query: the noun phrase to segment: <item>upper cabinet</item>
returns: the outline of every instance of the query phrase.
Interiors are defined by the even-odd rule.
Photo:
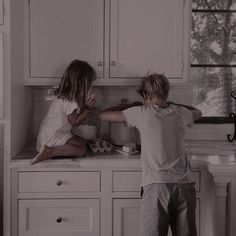
[[[120,77],[124,78],[141,77],[149,71],[163,73],[163,71],[167,77],[183,78],[184,62],[183,51],[184,28],[186,23],[184,20],[184,1],[182,0],[124,0],[112,0],[111,3],[110,52],[110,77]]]
[[[79,59],[88,61],[96,70],[98,77],[103,77],[103,65],[104,57],[103,53],[104,29],[104,0],[31,0],[27,3],[29,8],[29,13],[28,17],[29,21],[29,53],[29,79],[32,81],[41,81],[50,80],[50,78],[61,78],[65,68],[73,59]]]
[[[4,118],[3,109],[4,111],[3,105],[4,107],[4,87],[3,89],[4,83],[4,74],[3,67],[4,63],[3,44],[3,34],[1,31],[0,36],[0,121]]]
[[[28,34],[26,42],[26,84],[37,84],[41,85],[50,83],[54,83],[59,81],[65,68],[71,60],[76,58],[88,61],[96,70],[98,79],[95,83],[102,85],[134,85],[138,83],[141,77],[149,72],[154,72],[163,73],[174,82],[186,82],[189,64],[188,60],[189,46],[190,1],[181,0],[80,0],[25,0],[26,4],[26,34]]]
[[[4,23],[4,11],[3,0],[0,0],[0,25],[3,25]]]

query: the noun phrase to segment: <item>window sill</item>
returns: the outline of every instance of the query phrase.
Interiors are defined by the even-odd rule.
[[[233,135],[234,133],[234,124],[228,123],[227,124],[223,123],[212,124],[200,123],[196,123],[190,128],[188,128],[186,135],[186,139],[189,140],[207,140],[212,141],[216,140],[219,141],[223,141],[228,142],[227,137],[228,134]]]
[[[198,124],[225,124],[234,123],[234,119],[229,117],[203,117],[199,120],[195,122]]]

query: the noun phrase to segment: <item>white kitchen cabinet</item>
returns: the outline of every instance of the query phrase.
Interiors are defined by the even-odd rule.
[[[103,63],[104,57],[103,52],[104,20],[104,0],[31,0],[26,2],[29,12],[27,17],[29,22],[29,73],[29,79],[43,81],[51,80],[49,78],[61,78],[64,70],[68,63],[74,59],[86,60],[96,69],[98,77],[103,77]]]
[[[19,200],[19,236],[79,236],[99,236],[99,229],[100,203],[99,199],[65,199],[61,200],[55,199],[52,200],[49,199],[45,200]]]
[[[3,57],[4,59],[3,48],[3,35],[5,34],[1,33],[0,34],[0,120],[4,119],[3,118],[3,112],[4,96],[3,98],[4,94],[4,87],[3,89],[4,83],[4,75],[3,68],[4,62]]]
[[[113,236],[130,236],[139,235],[140,215],[140,199],[114,199],[113,206]]]
[[[146,1],[138,0],[37,0],[25,0],[26,8],[26,45],[25,64],[30,66],[26,68],[25,79],[25,84],[42,85],[55,83],[59,81],[66,66],[70,61],[76,58],[88,61],[96,70],[99,80],[95,81],[97,85],[133,85],[138,83],[141,77],[149,72],[154,72],[163,73],[174,82],[186,82],[188,69],[189,27],[190,9],[190,5],[189,1],[183,0],[148,0]]]
[[[63,162],[61,167],[57,164],[53,167],[47,166],[46,162],[33,167],[26,162],[12,168],[11,173],[11,236],[62,236],[66,235],[71,236],[128,236],[139,235],[140,215],[140,186],[142,174],[140,164],[135,167],[127,166],[128,162],[135,162],[135,160],[123,158],[123,156],[119,162],[114,155],[109,160],[106,156],[101,165],[94,155],[90,160],[91,164],[86,164],[86,160],[80,159],[78,163],[75,161],[71,161],[71,167],[65,167]],[[197,197],[196,218],[197,229],[199,236],[204,236],[213,235],[207,231],[210,224],[206,223],[209,219],[209,214],[206,210],[208,203],[206,191],[207,187],[207,180],[204,170],[199,168],[193,170],[193,177],[196,184]],[[172,236],[170,230],[168,236]]]
[[[140,215],[140,206],[141,200],[139,199],[115,199],[114,201],[113,208],[114,212],[113,219],[113,236],[128,236],[139,235]],[[196,205],[196,223],[198,232],[198,236],[201,236],[200,231],[200,199],[197,198]],[[172,236],[171,230],[169,228],[168,236]]]
[[[2,0],[0,0],[0,25],[3,25],[4,23],[4,1]]]
[[[122,78],[134,78],[141,77],[149,72],[156,72],[163,73],[170,78],[183,78],[184,69],[187,65],[187,58],[185,54],[187,51],[186,44],[188,37],[185,30],[188,29],[189,22],[187,20],[189,13],[188,1],[180,0],[149,0],[145,1],[139,0],[111,0],[111,7],[110,58],[109,69],[111,78],[121,77]]]
[[[117,193],[116,197],[119,197],[119,192],[121,193],[122,199],[113,199],[113,236],[128,236],[139,235],[140,215],[140,209],[141,199],[128,198],[130,192],[139,192],[140,190],[141,172],[137,171],[113,171],[113,191]],[[200,220],[201,198],[201,170],[193,170],[192,174],[197,194],[196,205],[196,225],[198,233],[198,236],[201,236]],[[172,236],[171,230],[169,228],[168,236]],[[125,190],[127,194],[125,199],[123,198],[125,195],[124,194]]]

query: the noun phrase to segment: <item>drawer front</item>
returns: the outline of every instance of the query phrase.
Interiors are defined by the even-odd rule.
[[[79,236],[99,236],[100,234],[99,222],[100,208],[100,199],[65,199],[63,200],[19,200],[19,236]]]
[[[142,175],[141,171],[114,171],[113,174],[113,191],[116,192],[121,192],[125,191],[134,192],[140,192],[141,179]]]
[[[100,172],[19,172],[19,192],[59,192],[100,192]]]
[[[130,191],[131,192],[139,192],[140,190],[141,181],[142,175],[141,171],[114,171],[113,174],[113,191],[116,192]],[[200,187],[201,187],[200,183],[201,179],[201,174],[200,170],[193,170],[192,172],[191,170],[192,179],[195,183],[195,187],[197,192],[200,192]]]

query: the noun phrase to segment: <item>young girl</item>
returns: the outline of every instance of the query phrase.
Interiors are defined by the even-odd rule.
[[[95,103],[95,96],[90,94],[91,92],[92,83],[96,78],[96,72],[87,62],[78,60],[73,60],[66,69],[59,85],[55,92],[55,98],[52,103],[45,118],[42,122],[40,128],[36,147],[39,153],[32,159],[32,165],[55,156],[82,156],[86,154],[86,141],[80,137],[71,134],[71,128],[74,126],[79,126],[86,118],[92,105]]]

